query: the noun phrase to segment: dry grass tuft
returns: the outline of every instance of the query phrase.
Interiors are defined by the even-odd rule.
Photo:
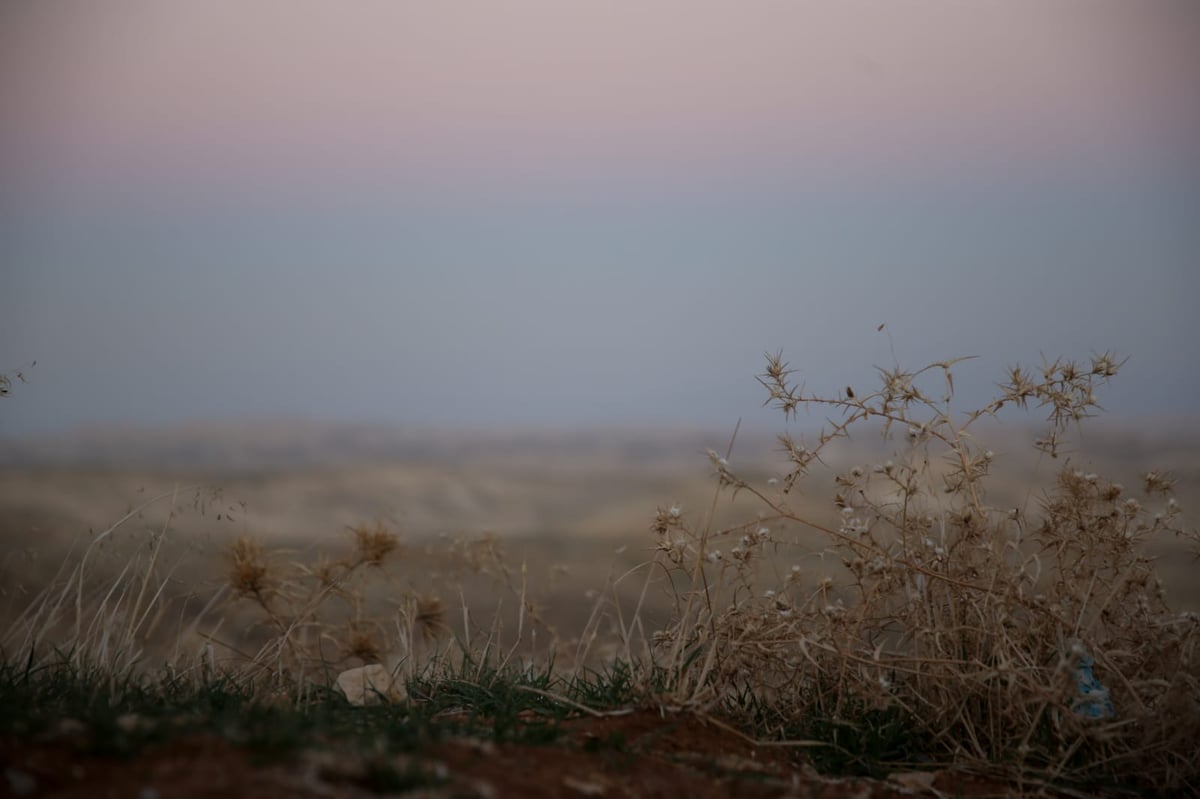
[[[73,669],[95,670],[117,682],[152,654],[170,660],[196,631],[196,624],[173,623],[171,612],[179,607],[171,588],[178,563],[169,564],[166,553],[172,521],[178,511],[180,496],[191,490],[178,487],[141,502],[104,530],[93,534],[76,557],[65,560],[52,580],[40,590],[10,624],[0,640],[0,652],[6,661],[16,656],[33,668],[67,664]],[[160,528],[148,530],[145,542],[116,559],[106,549],[130,522],[138,519],[151,506],[170,501],[167,519]],[[192,505],[198,507],[212,498],[202,489],[196,488]],[[165,635],[172,641],[167,652],[151,644]],[[197,613],[197,621],[212,609],[212,601]]]

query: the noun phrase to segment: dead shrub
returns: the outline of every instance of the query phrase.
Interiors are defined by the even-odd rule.
[[[720,490],[752,493],[763,505],[759,516],[736,528],[712,531],[675,507],[659,511],[651,525],[658,544],[655,562],[681,587],[676,618],[652,636],[652,661],[667,674],[667,700],[746,714],[748,703],[781,727],[803,728],[815,718],[851,725],[873,723],[881,710],[901,714],[938,759],[981,769],[1005,768],[1039,780],[1114,780],[1165,791],[1197,786],[1200,762],[1200,620],[1170,611],[1143,544],[1154,535],[1197,536],[1183,527],[1167,474],[1147,474],[1145,499],[1133,498],[1125,487],[1075,467],[1068,458],[1033,512],[989,505],[986,484],[997,455],[977,444],[970,433],[977,422],[1010,407],[1044,409],[1050,428],[1032,444],[1049,457],[1061,457],[1068,432],[1097,408],[1095,393],[1122,365],[1107,352],[1084,365],[1058,359],[1033,372],[1013,366],[994,401],[966,414],[953,408],[956,360],[936,363],[916,372],[880,369],[878,389],[821,397],[794,383],[781,355],[770,355],[760,380],[773,404],[791,418],[801,409],[818,408],[833,416],[812,443],[779,437],[788,473],[768,486],[741,480],[725,457],[709,452]],[[789,495],[852,430],[880,432],[893,447],[889,458],[833,473],[833,497],[841,523],[829,526],[801,517],[789,507]],[[782,563],[788,530],[817,530],[827,541],[825,573]]]

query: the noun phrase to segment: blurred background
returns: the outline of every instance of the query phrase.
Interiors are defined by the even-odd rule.
[[[658,504],[706,508],[711,484],[705,447],[723,450],[740,418],[738,453],[764,478],[773,473],[771,436],[789,427],[762,402],[763,352],[781,350],[813,392],[873,389],[876,369],[973,354],[956,374],[963,409],[986,402],[1007,365],[1112,351],[1130,361],[1099,398],[1108,412],[1080,456],[1129,478],[1154,464],[1173,468],[1184,495],[1200,484],[1200,313],[1200,10],[1191,2],[706,2],[319,2],[271,0],[11,2],[0,9],[0,372],[27,377],[0,406],[0,521],[12,550],[102,530],[144,497],[196,482],[222,488],[225,513],[177,523],[197,536],[225,530],[302,542],[377,517],[420,537],[488,529],[547,542],[640,540]],[[811,434],[825,418],[817,412],[789,426]],[[1012,419],[1022,435],[1039,414]],[[1037,499],[1032,482],[1014,495]]]

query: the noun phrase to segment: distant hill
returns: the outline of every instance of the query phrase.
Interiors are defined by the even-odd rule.
[[[104,427],[38,437],[0,439],[0,467],[51,466],[162,467],[229,470],[290,468],[348,463],[407,461],[457,463],[534,457],[585,456],[646,464],[701,458],[708,447],[724,450],[731,431],[603,429],[427,430],[377,424],[348,424],[274,420],[218,423],[201,423],[155,428]],[[738,452],[765,452],[774,445],[774,435],[739,435]]]
[[[654,467],[702,461],[708,447],[724,453],[733,430],[609,428],[424,429],[381,424],[332,423],[272,419],[187,424],[164,427],[98,427],[61,434],[0,439],[0,467],[56,466],[126,468],[166,468],[231,471],[319,467],[343,464],[411,462],[451,464],[576,459]],[[1087,420],[1077,441],[1089,457],[1126,463],[1191,464],[1200,452],[1200,416],[1136,420],[1101,417]],[[1034,412],[1026,420],[980,425],[976,437],[1017,453],[1029,451],[1027,445],[1041,430]],[[733,452],[741,462],[779,461],[778,429],[740,429]],[[852,441],[837,448],[844,453],[877,453],[894,447],[860,430]]]

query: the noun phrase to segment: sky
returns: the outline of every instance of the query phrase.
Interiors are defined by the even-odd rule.
[[[1007,365],[1112,351],[1131,359],[1100,401],[1118,417],[1200,412],[1200,9],[1192,2],[1069,0],[840,2],[608,0],[417,1],[177,0],[10,0],[0,13],[0,370],[29,378],[0,407],[0,436],[63,432],[83,427],[280,417],[438,427],[734,424],[739,417],[763,421],[762,354],[780,349],[813,391],[872,386],[875,366],[911,366],[958,355],[979,356],[956,374],[965,405],[986,400]]]

